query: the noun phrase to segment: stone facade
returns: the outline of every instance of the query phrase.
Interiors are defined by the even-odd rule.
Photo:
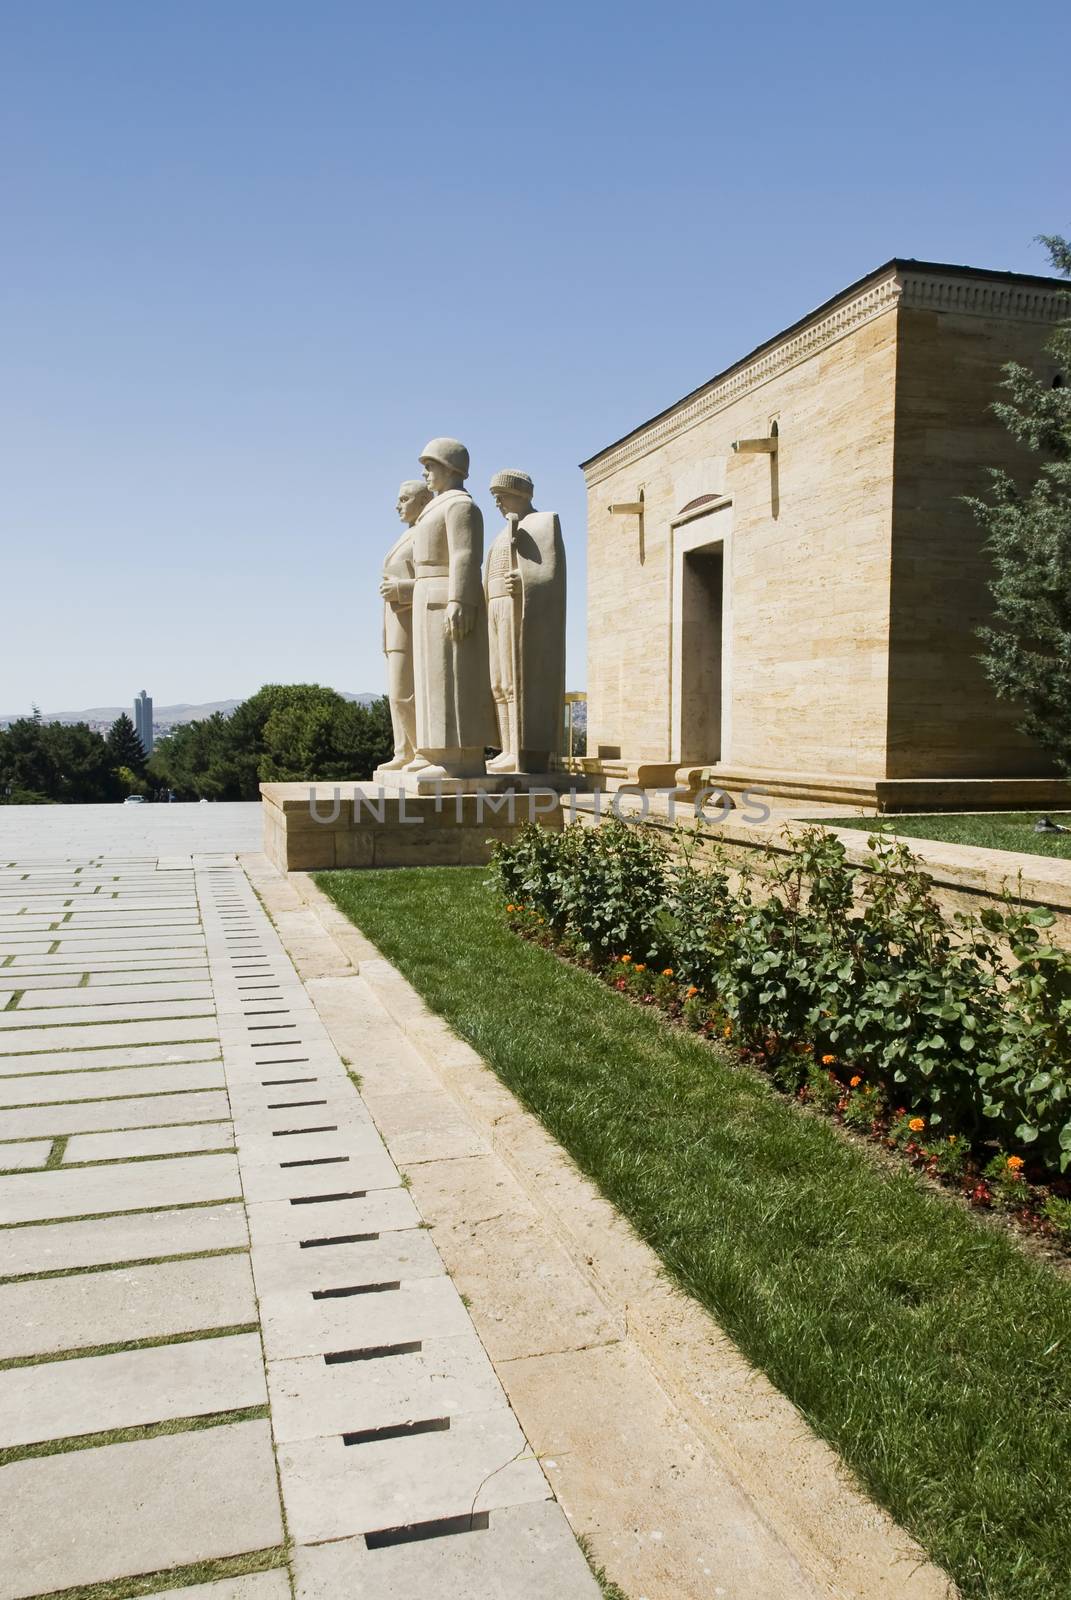
[[[1047,772],[1044,758],[1016,733],[1014,708],[996,703],[978,668],[975,629],[987,611],[986,571],[978,528],[958,497],[982,490],[986,465],[1015,465],[1006,432],[989,410],[1004,361],[1038,364],[1053,324],[1068,312],[1060,281],[893,261],[674,406],[583,464],[588,486],[589,768],[610,778],[663,782],[680,768],[712,768],[727,780],[768,779],[869,794],[881,780],[1026,777]],[[735,441],[766,441],[767,447],[734,452]]]

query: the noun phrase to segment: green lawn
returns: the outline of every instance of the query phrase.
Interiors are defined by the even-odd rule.
[[[479,868],[320,873],[316,880],[543,1122],[654,1248],[678,1282],[698,1299],[852,1466],[867,1487],[976,1600],[1068,1600],[1071,1587],[1071,1283],[951,1202],[926,1190],[908,1169],[885,1171],[868,1151],[778,1095],[766,1080],[509,931]]]
[[[887,828],[896,834],[913,838],[937,840],[1071,860],[1071,834],[1037,834],[1032,830],[1039,815],[1048,815],[1051,821],[1071,828],[1071,813],[1001,812],[984,814],[910,814],[875,817],[825,817],[813,819],[825,825],[874,832]]]

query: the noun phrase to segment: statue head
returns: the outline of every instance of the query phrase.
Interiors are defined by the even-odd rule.
[[[522,518],[532,510],[534,484],[529,475],[518,470],[510,469],[499,472],[493,477],[489,486],[498,510],[507,517],[512,513]]]
[[[439,437],[430,441],[418,458],[424,468],[424,480],[431,493],[436,494],[461,487],[469,474],[470,467],[469,454],[465,446],[455,439],[444,437]]]
[[[399,488],[396,509],[400,519],[411,527],[432,497],[432,492],[422,479],[404,480]]]

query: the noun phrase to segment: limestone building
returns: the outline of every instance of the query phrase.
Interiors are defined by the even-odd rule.
[[[896,259],[868,275],[710,381],[582,464],[588,486],[588,767],[606,782],[664,783],[706,767],[731,790],[751,783],[770,792],[886,805],[996,803],[1051,794],[1048,760],[1017,733],[1015,708],[996,702],[978,666],[976,633],[990,602],[980,531],[960,496],[983,491],[987,465],[1033,472],[991,411],[1003,363],[1016,359],[1057,380],[1042,348],[1071,305],[1061,280]]]

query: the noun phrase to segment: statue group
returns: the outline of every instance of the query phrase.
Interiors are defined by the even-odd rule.
[[[534,509],[534,482],[524,471],[506,470],[493,477],[489,489],[506,524],[490,546],[485,567],[483,515],[464,485],[470,470],[469,451],[457,439],[435,438],[419,456],[424,478],[403,481],[395,508],[406,529],[386,554],[380,591],[384,601],[383,644],[388,664],[388,690],[395,744],[394,755],[378,772],[414,773],[428,780],[545,773],[560,750],[565,660],[565,556],[558,516]],[[486,748],[501,752],[485,763]]]

